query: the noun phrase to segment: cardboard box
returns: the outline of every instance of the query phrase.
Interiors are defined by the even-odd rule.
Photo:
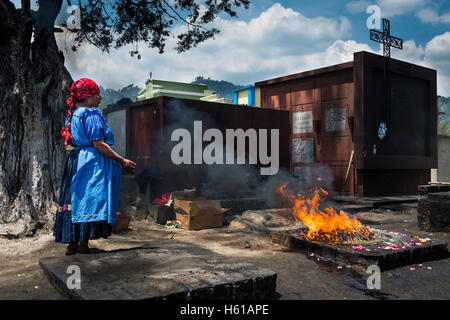
[[[112,232],[116,232],[126,230],[128,229],[129,223],[131,219],[131,218],[129,215],[118,213],[116,217],[116,225],[112,228]]]
[[[174,199],[174,207],[176,218],[181,224],[182,229],[189,230],[198,230],[210,228],[217,228],[223,226],[223,212],[219,200],[203,200],[205,199],[190,200]]]

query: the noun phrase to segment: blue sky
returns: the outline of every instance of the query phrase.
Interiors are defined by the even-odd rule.
[[[130,57],[128,53],[132,48],[128,47],[106,54],[87,44],[74,54],[67,50],[70,46],[70,34],[57,34],[58,43],[66,58],[66,66],[73,78],[88,77],[92,78],[105,87],[118,89],[131,83],[143,87],[150,71],[154,72],[152,77],[159,79],[190,82],[198,75],[220,80],[225,80],[244,85],[276,77],[352,60],[353,52],[361,50],[382,53],[379,45],[369,40],[369,30],[366,23],[370,15],[366,11],[369,5],[377,5],[381,12],[381,16],[391,19],[391,34],[404,39],[404,50],[391,49],[392,57],[432,68],[438,70],[438,94],[450,96],[450,0],[316,0],[312,1],[298,0],[275,1],[269,0],[252,0],[249,10],[238,10],[238,17],[232,19],[227,16],[222,16],[213,24],[223,31],[214,40],[210,40],[184,54],[178,54],[172,48],[176,45],[172,39],[168,41],[165,54],[161,55],[154,49],[146,48],[145,44],[140,44],[142,60]],[[173,31],[177,33],[183,27],[179,26]],[[62,18],[69,16],[62,11]]]

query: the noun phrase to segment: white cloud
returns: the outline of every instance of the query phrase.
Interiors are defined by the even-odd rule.
[[[349,2],[346,4],[346,8],[351,14],[355,14],[359,13],[366,12],[368,6],[372,5],[371,4],[370,2],[363,0],[359,0],[357,1],[353,1]]]
[[[407,13],[415,10],[425,5],[427,1],[421,0],[377,0],[377,4],[381,7],[382,16],[386,17],[390,17]]]
[[[379,6],[381,10],[382,17],[392,17],[396,15],[401,15],[415,10],[424,6],[430,0],[377,0],[375,2],[370,2],[363,0],[356,1],[351,1],[346,4],[346,8],[349,12],[353,14],[365,12],[368,6],[374,4]]]
[[[391,49],[391,54],[393,54],[396,59],[403,60],[414,63],[418,63],[423,61],[423,59],[425,52],[424,48],[421,45],[417,46],[414,40],[403,41],[403,50]]]
[[[336,64],[353,60],[353,52],[364,51],[375,53],[367,44],[362,44],[357,42],[353,40],[344,41],[340,40],[336,40],[330,47],[326,49],[323,59],[326,65]]]
[[[258,16],[247,23],[242,21],[218,19],[214,25],[221,29],[221,34],[209,46],[216,48],[225,43],[233,43],[233,47],[245,47],[263,48],[274,50],[278,48],[298,50],[299,45],[303,46],[302,50],[309,51],[326,47],[327,41],[350,36],[351,28],[351,23],[347,18],[343,17],[336,19],[329,19],[324,17],[308,18],[290,8],[284,8],[278,2]]]
[[[424,61],[430,65],[435,67],[438,71],[440,73],[447,76],[450,76],[450,61],[449,57],[450,49],[450,31],[443,34],[434,37],[431,41],[427,43],[425,50],[425,54]]]
[[[430,9],[426,8],[428,9],[422,9],[417,11],[416,15],[422,22],[427,23],[437,24],[438,23],[450,23],[450,12],[440,15],[438,14],[436,10]]]
[[[173,49],[176,40],[169,37],[166,48],[166,52],[162,55],[140,43],[139,48],[142,58],[130,57],[131,46],[114,51],[110,55],[103,54],[96,48],[90,45],[85,45],[75,54],[65,52],[67,68],[75,80],[81,77],[92,78],[104,87],[118,89],[131,83],[143,87],[150,71],[156,79],[190,82],[198,75],[245,85],[272,78],[345,62],[352,61],[354,52],[361,51],[375,52],[367,44],[348,40],[351,28],[350,22],[344,18],[330,19],[323,17],[309,18],[291,9],[286,9],[276,4],[249,22],[219,19],[217,23],[221,31],[215,40],[210,40],[182,54],[178,54]],[[438,93],[450,97],[450,62],[448,58],[450,50],[450,32],[436,36],[423,46],[412,40],[405,41],[403,50],[392,49],[392,57],[438,70]],[[62,48],[62,34],[57,34],[59,47]],[[381,46],[375,53],[382,54]]]
[[[276,75],[288,74],[295,70],[299,71],[310,69],[309,60],[316,66],[324,66],[315,57],[315,53],[324,51],[337,40],[349,37],[351,32],[351,25],[348,19],[343,17],[332,19],[323,17],[309,18],[291,9],[286,9],[279,4],[275,4],[258,17],[248,21],[218,19],[216,24],[222,32],[214,38],[183,54],[177,54],[175,50],[175,40],[169,37],[164,55],[158,54],[156,50],[148,48],[142,43],[138,44],[142,59],[138,60],[129,56],[130,47],[117,50],[108,55],[87,44],[74,54],[66,51],[66,66],[74,79],[81,77],[91,77],[98,80],[103,87],[120,88],[131,83],[142,87],[151,70],[155,78],[170,80],[191,82],[199,73],[217,79],[224,79],[235,83],[248,84]],[[62,47],[62,35],[57,35],[60,48]]]

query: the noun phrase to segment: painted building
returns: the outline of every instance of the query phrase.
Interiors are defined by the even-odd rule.
[[[220,97],[220,95],[211,90],[208,90],[208,86],[204,84],[196,84],[159,80],[153,79],[151,72],[150,74],[150,78],[146,80],[144,89],[139,92],[137,99],[139,101],[164,96],[184,99],[203,100],[213,102],[228,103],[228,99]]]
[[[431,182],[443,182],[450,183],[450,136],[438,135],[438,169],[431,169]]]
[[[259,107],[261,106],[260,92],[260,88],[258,87],[252,86],[248,86],[233,91],[234,99],[234,104],[245,105]]]
[[[212,94],[205,97],[200,98],[200,100],[204,101],[220,103],[227,103],[228,105],[229,101],[228,98],[224,98],[219,95],[221,94]]]

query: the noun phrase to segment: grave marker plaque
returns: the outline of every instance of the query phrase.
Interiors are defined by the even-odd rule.
[[[313,132],[313,118],[312,111],[301,111],[299,112],[293,112],[293,133],[295,134],[302,133],[306,133]]]
[[[299,139],[294,139],[292,140],[293,144],[292,149],[293,161],[294,163],[299,162],[310,163],[314,162],[314,139],[312,138],[297,138]]]
[[[294,176],[298,176],[299,178],[299,185],[304,185],[311,184],[311,167],[294,167]]]
[[[341,131],[345,130],[346,111],[346,107],[336,107],[332,108],[327,108],[325,111],[325,128],[327,132],[330,131]]]

